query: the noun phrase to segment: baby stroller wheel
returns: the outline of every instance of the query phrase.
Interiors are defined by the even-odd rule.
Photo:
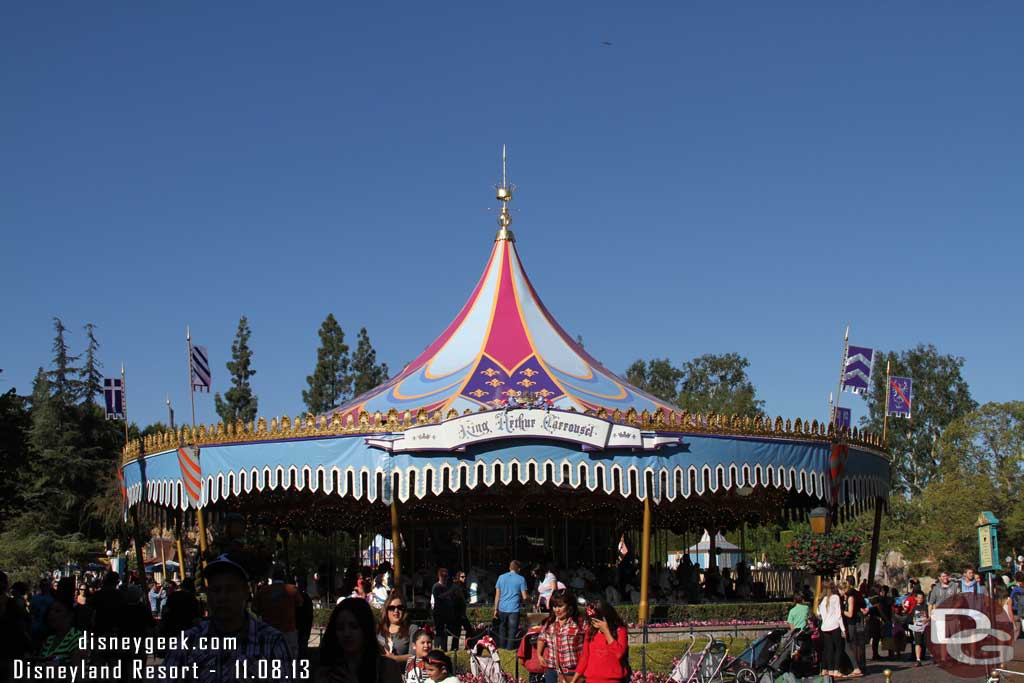
[[[743,668],[736,671],[735,678],[736,683],[757,683],[757,675],[753,669]]]

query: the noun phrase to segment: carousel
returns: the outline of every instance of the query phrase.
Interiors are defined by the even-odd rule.
[[[856,430],[835,430],[827,421],[685,413],[646,393],[607,370],[567,333],[543,304],[520,259],[508,209],[513,192],[504,175],[496,195],[501,204],[499,228],[483,272],[463,307],[439,336],[394,378],[328,413],[189,428],[146,437],[127,445],[122,465],[127,513],[199,524],[205,540],[204,521],[233,512],[252,524],[301,532],[391,533],[395,573],[440,565],[505,569],[509,560],[552,561],[567,567],[611,562],[621,535],[630,532],[641,552],[641,615],[645,614],[651,550],[660,530],[716,534],[746,525],[805,518],[811,509],[828,508],[835,517],[875,508],[876,529],[889,492],[890,463],[880,438]]]

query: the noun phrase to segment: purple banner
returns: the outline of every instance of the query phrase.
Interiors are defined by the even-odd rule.
[[[850,345],[848,349],[843,380],[843,388],[854,393],[865,395],[869,392],[871,375],[873,364],[873,348],[859,347]]]
[[[910,378],[892,376],[889,378],[888,395],[888,415],[899,417],[911,418],[913,397],[912,392],[912,379]]]
[[[850,430],[851,426],[851,418],[852,416],[851,409],[848,408],[836,407],[836,430],[839,431],[843,429]]]
[[[114,419],[124,419],[124,397],[123,384],[121,378],[104,378],[104,385],[105,416],[107,420]]]

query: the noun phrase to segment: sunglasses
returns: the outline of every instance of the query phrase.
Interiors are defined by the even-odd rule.
[[[404,612],[406,608],[404,606],[400,605],[392,605],[387,608],[390,611],[400,612]]]

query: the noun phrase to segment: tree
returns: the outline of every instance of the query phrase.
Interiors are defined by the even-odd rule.
[[[756,399],[756,391],[746,372],[749,360],[735,352],[723,354],[705,354],[684,364],[682,368],[683,375],[677,401],[680,408],[692,413],[712,413],[756,417],[763,413],[764,401]]]
[[[95,397],[103,392],[103,375],[100,370],[102,364],[97,357],[100,346],[95,336],[95,324],[87,323],[84,327],[87,337],[87,345],[84,363],[80,370],[80,377],[79,381],[85,402],[90,403],[95,403]]]
[[[9,519],[24,503],[20,485],[21,472],[29,466],[28,435],[31,425],[31,419],[27,398],[17,395],[16,390],[12,389],[0,396],[0,519]]]
[[[364,326],[359,332],[357,346],[352,358],[351,365],[353,380],[353,395],[358,396],[388,380],[388,370],[387,365],[383,363],[378,365],[376,361],[376,355],[369,338],[367,330]]]
[[[934,345],[922,345],[900,352],[877,353],[872,377],[872,390],[866,398],[869,415],[861,419],[861,425],[878,434],[882,435],[886,390],[886,362],[891,363],[891,375],[913,378],[913,418],[909,420],[896,418],[888,421],[888,445],[893,457],[894,485],[896,489],[912,496],[919,495],[938,472],[940,464],[936,451],[936,444],[943,432],[951,423],[973,411],[977,406],[961,373],[965,358],[940,354]]]
[[[67,331],[60,317],[54,317],[54,327],[56,332],[52,348],[54,355],[52,361],[53,369],[47,373],[53,391],[57,400],[66,405],[72,403],[80,393],[80,383],[76,378],[80,375],[81,371],[73,365],[80,358],[70,353],[65,337]]]
[[[667,359],[653,359],[649,361],[639,360],[635,361],[626,371],[626,379],[635,386],[667,402],[675,404],[678,398],[678,385],[683,376],[683,371],[676,367]]]
[[[350,397],[353,381],[350,365],[349,348],[344,342],[344,332],[332,313],[328,314],[319,329],[320,345],[317,351],[317,361],[313,374],[306,378],[310,390],[302,392],[303,401],[310,413],[317,414],[324,413],[342,403]]]
[[[251,333],[246,316],[243,315],[240,319],[235,339],[232,345],[232,360],[225,364],[231,376],[232,387],[225,393],[223,400],[219,392],[215,396],[216,411],[225,424],[233,424],[239,421],[246,423],[256,420],[258,401],[252,390],[250,380],[257,373],[252,368],[252,352],[249,346]]]

